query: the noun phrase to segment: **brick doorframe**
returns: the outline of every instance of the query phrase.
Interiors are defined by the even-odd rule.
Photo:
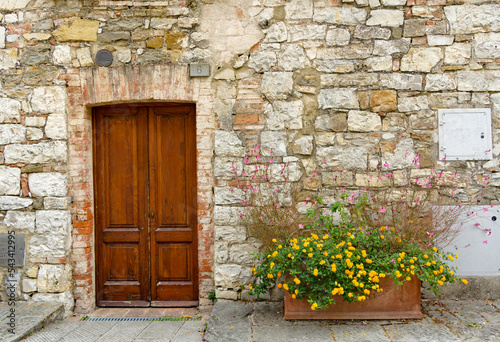
[[[212,217],[212,198],[214,182],[212,161],[213,153],[213,133],[215,129],[215,121],[212,109],[213,95],[209,79],[189,78],[188,65],[168,64],[150,64],[148,65],[127,65],[107,68],[77,69],[68,70],[61,78],[67,82],[68,107],[69,161],[68,165],[69,193],[73,200],[71,210],[73,220],[71,262],[73,267],[75,306],[75,312],[86,313],[93,311],[96,305],[95,278],[94,221],[92,161],[92,135],[91,108],[98,105],[145,101],[178,102],[196,103],[198,211],[198,257],[200,305],[209,304],[208,295],[214,288],[213,275],[213,245],[214,233]]]

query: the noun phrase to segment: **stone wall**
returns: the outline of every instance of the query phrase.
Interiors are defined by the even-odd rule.
[[[245,285],[251,280],[252,254],[258,248],[258,240],[250,236],[239,220],[241,197],[236,193],[232,166],[241,171],[244,156],[255,144],[272,151],[274,163],[290,162],[295,167],[296,181],[304,187],[304,195],[331,197],[339,187],[377,187],[385,185],[371,180],[381,164],[388,160],[398,186],[406,185],[410,176],[400,153],[419,154],[422,168],[436,168],[458,173],[460,180],[472,170],[479,176],[469,184],[471,190],[482,188],[481,178],[491,180],[485,192],[490,201],[498,201],[500,118],[500,4],[489,1],[456,2],[443,0],[201,0],[197,1],[165,0],[137,1],[113,0],[0,0],[0,232],[14,229],[27,235],[26,267],[18,269],[20,299],[63,301],[71,309],[86,313],[95,307],[91,124],[88,108],[98,104],[156,100],[197,102],[198,193],[200,298],[203,305],[212,289],[221,298],[248,298]],[[493,160],[443,163],[438,160],[437,108],[493,108]],[[188,78],[186,65],[196,62],[210,63],[212,76],[202,79]],[[115,60],[109,68],[97,67],[94,55],[103,48],[111,51]],[[2,287],[6,280],[6,269],[2,268]]]

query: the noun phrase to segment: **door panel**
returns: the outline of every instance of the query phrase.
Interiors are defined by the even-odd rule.
[[[195,113],[193,105],[170,104],[166,105],[140,105],[94,107],[94,163],[96,222],[96,257],[98,306],[171,306],[196,305],[198,298],[197,273],[196,193]]]
[[[172,302],[197,300],[196,241],[196,205],[195,130],[195,114],[193,106],[180,105],[176,108],[158,107],[150,108],[150,155],[155,157],[150,158],[150,180],[151,188],[150,207],[156,214],[151,223],[152,227],[151,243],[152,255],[156,260],[152,263],[157,267],[152,267],[152,299],[156,305],[178,305]]]

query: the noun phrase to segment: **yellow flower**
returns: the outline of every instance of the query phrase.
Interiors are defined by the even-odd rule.
[[[315,268],[313,272],[314,276],[317,276],[318,274],[318,270],[316,269]]]
[[[298,295],[298,291],[299,292],[297,288],[294,292],[297,296]]]
[[[325,264],[326,262],[323,260],[322,260],[318,263],[321,265]]]
[[[370,290],[366,289],[364,289],[364,293],[367,295],[369,295],[370,294]]]
[[[276,243],[278,241],[274,238],[273,237],[272,242]]]
[[[280,283],[278,283],[278,288],[282,289],[281,288],[284,286]]]
[[[353,293],[349,292],[348,295],[348,297],[351,297],[349,298],[353,297]]]
[[[380,238],[383,239],[385,238],[384,235],[380,235]]]
[[[413,265],[414,261],[413,259],[412,259],[410,259],[410,263],[412,263]]]
[[[282,249],[282,245],[280,245],[279,244],[278,249]]]
[[[249,284],[249,289],[252,290],[253,289],[252,284]]]
[[[332,264],[331,266],[331,270],[332,272],[336,272],[337,269],[335,264]]]
[[[295,278],[294,281],[298,286],[301,282],[298,278]]]
[[[324,240],[328,239],[329,235],[327,234],[323,236],[323,240]]]
[[[287,283],[283,284],[283,288],[287,291],[289,290],[289,288],[287,284],[285,284]]]
[[[462,279],[462,281],[466,286],[468,283],[469,282],[465,279]]]
[[[309,252],[308,257],[312,257],[313,255],[314,254],[310,253]]]
[[[406,278],[407,281],[410,281],[411,279],[408,275]]]
[[[280,270],[278,273],[278,277],[281,277],[282,274]]]
[[[433,247],[433,251],[436,252],[437,252],[437,248],[435,247]]]
[[[364,260],[369,264],[373,263],[372,262],[372,261],[373,260],[369,259]]]
[[[424,258],[426,258],[427,260],[428,256],[427,254],[426,254],[424,254]]]
[[[328,256],[328,252],[326,251],[324,251],[323,255],[326,256]]]
[[[384,231],[386,228],[387,227],[383,226],[380,228],[380,231]]]
[[[292,294],[292,298],[295,299],[296,297],[296,295],[294,294]]]
[[[311,310],[313,310],[314,311],[317,307],[318,306],[317,303],[313,303],[311,306]]]
[[[452,262],[454,259],[455,258],[451,255],[448,255],[448,257]]]
[[[277,250],[276,252],[275,250],[272,255],[274,257],[276,257],[278,254]]]
[[[274,266],[276,264],[273,262],[271,262],[270,266],[271,270]]]
[[[443,285],[443,283],[440,279],[438,282],[439,285]]]
[[[272,274],[268,274],[268,278],[272,279],[274,276]]]
[[[286,256],[289,258],[293,255],[290,253]]]
[[[431,266],[431,264],[432,263],[428,262],[424,265],[429,266]]]

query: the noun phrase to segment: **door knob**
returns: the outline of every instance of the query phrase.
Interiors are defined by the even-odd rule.
[[[154,211],[152,211],[151,214],[151,218],[154,218]]]

